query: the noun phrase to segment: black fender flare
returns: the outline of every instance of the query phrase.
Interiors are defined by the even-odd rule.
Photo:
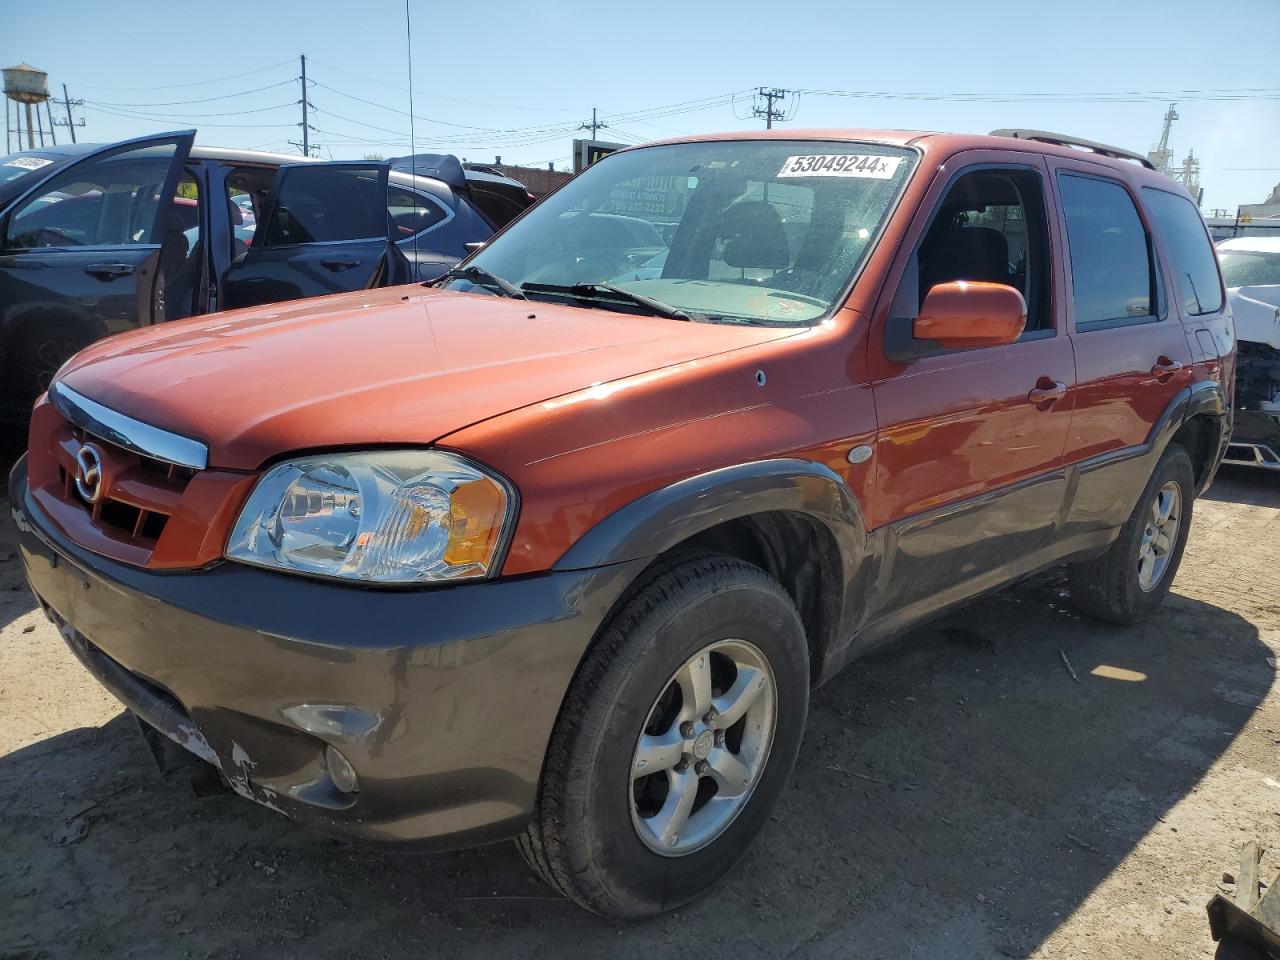
[[[1177,394],[1169,404],[1161,418],[1152,429],[1149,443],[1161,455],[1182,426],[1197,416],[1206,417],[1217,425],[1218,435],[1210,441],[1211,461],[1205,467],[1196,494],[1201,494],[1207,489],[1225,452],[1231,433],[1233,417],[1232,405],[1219,381],[1205,380],[1192,383]]]
[[[853,557],[865,551],[867,535],[862,509],[843,479],[826,465],[799,459],[771,459],[724,467],[687,478],[636,499],[599,522],[576,541],[554,564],[553,570],[585,569],[656,556],[697,534],[725,522],[767,512],[782,511],[808,515],[826,525],[845,554],[845,547]]]
[[[814,461],[788,458],[749,462],[712,470],[677,482],[636,499],[596,524],[574,543],[555,564],[553,570],[572,570],[605,566],[656,557],[696,535],[729,521],[778,512],[804,516],[830,534],[839,568],[820,573],[831,591],[823,636],[812,636],[815,676],[827,674],[826,662],[852,630],[857,613],[862,610],[875,573],[874,538],[868,534],[863,508],[843,478],[826,465]]]

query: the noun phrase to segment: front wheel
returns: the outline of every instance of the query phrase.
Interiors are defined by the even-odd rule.
[[[1167,594],[1182,557],[1190,527],[1194,497],[1194,474],[1191,458],[1181,446],[1173,443],[1163,453],[1129,520],[1124,525],[1118,538],[1104,555],[1067,567],[1072,604],[1085,614],[1124,626],[1140,621],[1156,609]]]
[[[761,569],[730,557],[703,554],[661,569],[618,612],[587,655],[567,695],[551,741],[534,818],[518,845],[527,862],[551,885],[595,913],[628,917],[651,915],[684,904],[709,888],[733,866],[765,822],[794,765],[807,713],[809,681],[806,636],[795,606],[780,585]]]

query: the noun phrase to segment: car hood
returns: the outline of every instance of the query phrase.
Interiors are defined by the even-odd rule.
[[[1261,285],[1228,288],[1228,297],[1236,327],[1237,340],[1266,344],[1280,350],[1280,285]]]
[[[253,308],[135,331],[102,342],[80,353],[59,376],[71,389],[130,417],[208,443],[211,466],[252,470],[281,453],[329,447],[429,443],[471,424],[526,406],[610,381],[793,335],[798,329],[692,323],[645,316],[405,286]]]

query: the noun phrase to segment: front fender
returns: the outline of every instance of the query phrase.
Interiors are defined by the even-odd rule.
[[[771,459],[717,469],[685,479],[633,501],[604,519],[575,542],[553,566],[557,572],[603,566],[655,557],[701,533],[726,522],[771,513],[804,516],[829,534],[829,541],[815,551],[829,566],[817,572],[823,610],[820,635],[812,636],[815,678],[819,683],[830,677],[843,661],[848,642],[868,607],[866,599],[874,578],[876,549],[866,527],[863,509],[844,480],[826,465],[802,459]]]
[[[555,570],[582,569],[656,556],[701,532],[724,522],[766,512],[782,511],[806,514],[822,522],[835,537],[843,555],[857,556],[866,552],[867,535],[862,510],[844,480],[824,464],[798,459],[773,459],[725,467],[690,477],[644,496],[615,511],[579,538],[554,565]]]

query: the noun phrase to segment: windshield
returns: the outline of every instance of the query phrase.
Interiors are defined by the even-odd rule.
[[[11,154],[0,157],[0,184],[9,182],[31,173],[48,167],[56,161],[52,158],[29,152]]]
[[[638,149],[607,157],[564,186],[468,262],[516,286],[535,299],[555,299],[592,306],[612,299],[620,309],[637,309],[626,292],[658,301],[696,318],[737,322],[808,323],[828,313],[862,261],[909,174],[915,155],[907,150],[868,143],[754,140],[686,143]],[[494,292],[475,276],[451,279],[450,288]]]
[[[1247,286],[1280,285],[1280,253],[1233,250],[1219,250],[1218,254],[1225,286],[1233,288]]]

